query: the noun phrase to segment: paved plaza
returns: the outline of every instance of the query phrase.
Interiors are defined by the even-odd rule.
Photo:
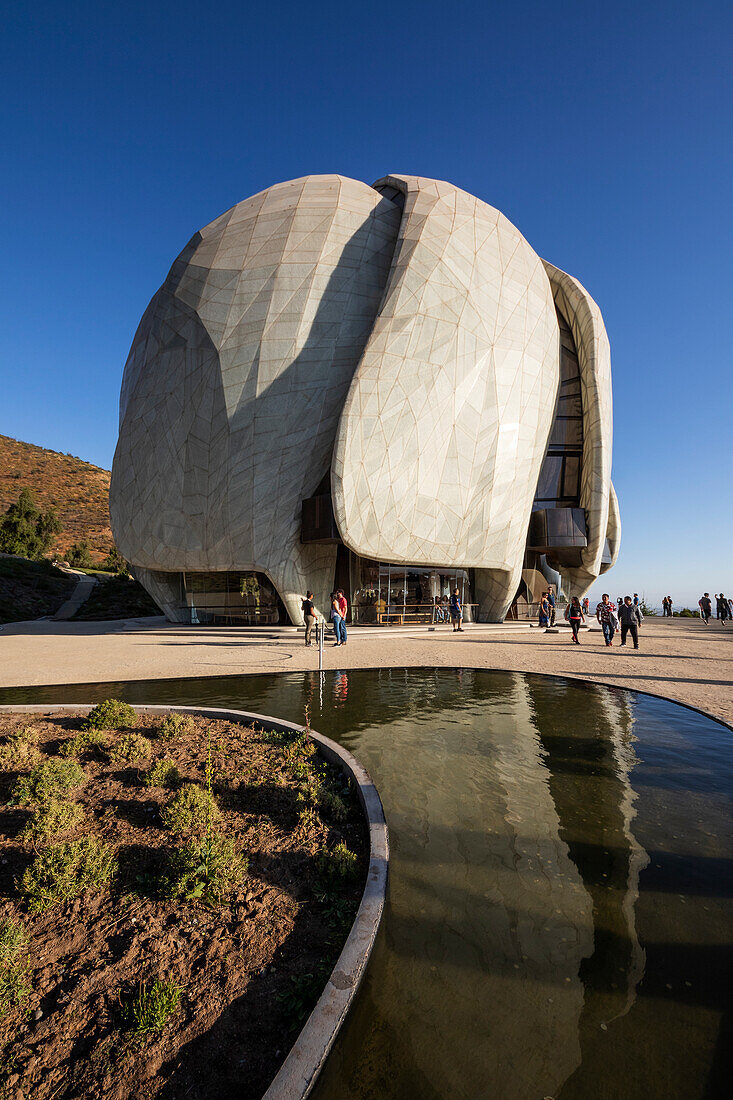
[[[324,669],[405,666],[463,666],[566,675],[650,692],[695,706],[733,723],[733,627],[722,628],[715,620],[706,628],[700,620],[645,619],[639,650],[605,647],[599,629],[583,631],[581,647],[572,646],[567,628],[554,635],[518,623],[469,627],[463,634],[453,634],[449,627],[403,633],[391,628],[350,630],[348,644],[337,652],[328,641],[324,650]],[[109,623],[31,622],[0,627],[0,687],[298,671],[318,667],[318,649],[304,647],[302,633],[293,629],[197,628],[165,623],[161,618]]]

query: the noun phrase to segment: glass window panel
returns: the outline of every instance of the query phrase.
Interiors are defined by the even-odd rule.
[[[563,348],[561,352],[560,363],[560,376],[562,380],[572,378],[579,376],[579,363],[577,357]]]
[[[579,376],[576,378],[572,378],[561,381],[559,393],[561,397],[572,395],[581,395],[581,385]]]
[[[547,455],[543,463],[537,489],[537,497],[555,499],[559,497],[563,461],[562,456]]]
[[[565,391],[561,391],[561,395],[558,402],[557,415],[564,417],[582,417],[582,404],[580,394],[572,395],[567,396]]]
[[[567,456],[565,462],[563,492],[563,497],[577,499],[579,495],[580,458],[575,456]]]
[[[582,446],[582,419],[576,418],[574,419],[557,419],[555,420],[549,442],[550,446],[569,447],[578,446]]]

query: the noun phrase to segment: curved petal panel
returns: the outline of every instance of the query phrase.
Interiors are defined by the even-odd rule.
[[[571,328],[578,355],[581,378],[584,434],[580,494],[580,505],[586,513],[588,546],[582,552],[582,566],[563,569],[563,581],[569,595],[582,595],[599,575],[609,521],[610,480],[612,456],[612,400],[610,346],[599,307],[585,289],[576,279],[545,261],[545,266],[557,306]]]
[[[389,176],[374,185],[403,192],[405,207],[383,301],[350,388],[337,435],[331,479],[335,515],[343,541],[356,553],[375,560],[437,564],[448,562],[504,571],[503,587],[521,568],[530,509],[552,422],[559,377],[559,331],[549,282],[541,260],[514,226],[500,212],[449,183],[409,176]]]
[[[355,368],[370,333],[388,275],[401,214],[397,206],[364,183],[337,176],[311,176],[272,187],[238,204],[192,238],[146,311],[129,355],[122,387],[120,433],[113,470],[109,505],[118,549],[135,567],[162,572],[257,569],[271,578],[295,622],[300,618],[300,593],[309,585],[322,603],[332,582],[336,550],[334,545],[303,546],[300,542],[301,503],[328,473],[337,425]]]

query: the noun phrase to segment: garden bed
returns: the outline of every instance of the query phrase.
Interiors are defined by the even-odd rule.
[[[276,733],[218,718],[134,714],[129,710],[91,727],[83,715],[0,715],[0,772],[3,838],[0,853],[0,1096],[29,1099],[160,1097],[261,1097],[326,983],[358,908],[368,864],[367,835],[358,799],[338,768],[314,755],[312,742],[292,731]]]

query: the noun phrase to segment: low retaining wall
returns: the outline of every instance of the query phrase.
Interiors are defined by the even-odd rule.
[[[372,951],[384,908],[386,896],[389,856],[388,833],[381,800],[374,784],[367,772],[349,752],[332,740],[305,727],[269,716],[227,709],[161,705],[134,705],[138,713],[186,712],[205,717],[257,724],[267,730],[289,729],[297,733],[308,732],[322,757],[340,768],[355,784],[369,830],[370,861],[366,883],[352,928],[321,996],[277,1074],[264,1095],[263,1100],[303,1100],[311,1091],[359,987]],[[92,704],[0,705],[0,713],[49,714],[91,709]]]

